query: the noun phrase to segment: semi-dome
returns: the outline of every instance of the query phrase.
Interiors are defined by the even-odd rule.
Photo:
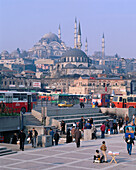
[[[76,68],[78,67],[74,64],[66,64],[65,68]]]
[[[69,50],[68,50],[64,53],[63,53],[62,57],[87,57],[87,56],[82,50],[76,49],[71,49]]]

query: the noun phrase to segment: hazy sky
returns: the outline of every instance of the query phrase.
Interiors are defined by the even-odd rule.
[[[136,57],[136,0],[0,0],[0,52],[7,49],[10,53],[17,48],[28,50],[30,48],[45,34],[49,32],[58,33],[58,28],[59,24],[61,25],[62,39],[67,45],[73,47],[74,45],[74,21],[76,16],[78,21],[80,20],[81,25],[82,39],[82,50],[84,50],[86,36],[88,38],[89,54],[93,54],[94,50],[95,51],[101,50],[101,38],[104,31],[105,36],[106,48],[105,50],[107,55],[113,55],[116,53],[123,57]]]

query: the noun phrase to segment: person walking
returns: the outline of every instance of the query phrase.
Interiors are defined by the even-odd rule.
[[[126,126],[127,126],[129,122],[129,118],[127,114],[126,114],[125,118]]]
[[[65,134],[65,123],[62,119],[61,124],[61,133],[64,134]]]
[[[54,136],[54,132],[52,128],[50,128],[50,132],[49,133],[52,137],[52,147],[54,144],[53,138]]]
[[[83,120],[84,120],[83,116],[82,116],[79,122],[79,129],[81,129],[82,131],[83,127]]]
[[[59,137],[58,130],[56,130],[56,133],[54,135],[55,145],[58,145]]]
[[[110,134],[113,134],[113,121],[111,119],[109,123],[110,130]]]
[[[102,152],[103,157],[104,155],[105,161],[103,162],[108,163],[107,161],[107,157],[106,152],[107,148],[105,144],[105,141],[103,141],[101,147],[100,148]]]
[[[24,132],[22,131],[24,130],[21,130],[18,137],[20,140],[20,150],[24,151],[24,143],[26,136]]]
[[[133,125],[135,125],[135,115],[133,113],[132,122],[133,120]]]
[[[77,148],[81,147],[80,146],[81,133],[81,131],[77,128],[75,132],[75,140]]]
[[[28,132],[27,140],[29,144],[32,143],[32,131],[30,129]]]
[[[96,134],[97,130],[94,124],[92,124],[92,129],[91,127],[92,135],[92,139],[97,139]]]
[[[108,134],[109,124],[109,120],[107,119],[105,124],[106,128],[106,134]]]
[[[104,122],[103,122],[100,128],[101,132],[101,138],[105,138],[105,128],[106,128],[104,124]]]
[[[71,130],[72,140],[73,143],[75,136],[75,129],[76,131],[75,126],[73,126]]]
[[[72,137],[70,135],[70,129],[67,130],[66,139],[66,143],[68,143],[72,142]]]
[[[17,135],[15,132],[12,139],[12,144],[17,144],[17,139],[18,141]]]
[[[134,140],[132,139],[130,134],[129,133],[128,138],[126,138],[127,148],[128,154],[131,155],[132,147],[132,142],[134,146]]]
[[[35,129],[34,127],[32,130],[32,136],[31,140],[32,144],[32,147],[36,148],[36,139],[38,135],[38,133]]]

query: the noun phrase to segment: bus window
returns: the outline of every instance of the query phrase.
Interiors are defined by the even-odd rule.
[[[118,102],[118,97],[113,97],[113,101],[116,102]]]
[[[133,97],[128,97],[127,100],[129,102],[133,102]]]
[[[136,97],[134,97],[134,102],[136,102]]]
[[[13,101],[20,101],[20,94],[14,93],[13,94]]]
[[[3,101],[5,101],[5,95],[6,94],[2,93],[0,95],[0,102]]]
[[[25,93],[23,94],[21,94],[20,99],[22,101],[27,101],[27,94]]]
[[[119,97],[119,102],[122,102],[122,97]]]
[[[12,103],[12,96],[6,96],[6,103]]]

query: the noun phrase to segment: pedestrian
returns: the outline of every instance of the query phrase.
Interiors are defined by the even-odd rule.
[[[113,133],[116,134],[118,133],[117,126],[117,121],[114,117],[113,124]]]
[[[91,127],[92,127],[90,123],[90,119],[88,119],[86,124],[85,125],[85,129],[91,129]]]
[[[109,123],[110,130],[110,134],[113,134],[113,121],[111,119]]]
[[[61,133],[64,134],[65,134],[65,123],[62,119],[61,124]]]
[[[55,145],[58,145],[59,137],[58,130],[56,130],[56,133],[54,135]]]
[[[72,142],[72,138],[70,134],[70,129],[67,130],[66,139],[66,143],[68,143]]]
[[[126,126],[127,126],[129,122],[129,118],[127,114],[126,114],[125,118]]]
[[[133,113],[132,122],[133,120],[133,125],[135,125],[135,115]]]
[[[17,139],[17,134],[15,132],[12,139],[12,144],[17,144],[18,138]]]
[[[80,143],[81,135],[81,131],[77,128],[75,132],[75,140],[77,148],[80,147]]]
[[[22,131],[24,130],[21,130],[18,137],[20,140],[20,150],[24,151],[24,143],[26,136],[24,132]]]
[[[128,138],[126,138],[127,148],[128,154],[131,155],[132,147],[132,142],[134,146],[134,141],[131,137],[131,133],[130,135],[129,133]]]
[[[32,137],[31,141],[32,143],[32,147],[36,148],[36,139],[38,135],[38,133],[35,129],[34,127],[32,130]]]
[[[73,126],[71,130],[72,140],[73,143],[75,136],[75,129],[76,131],[75,126]]]
[[[93,122],[93,118],[90,118],[90,123],[92,126]]]
[[[106,134],[108,134],[108,130],[110,126],[109,125],[109,120],[107,119],[105,124],[106,128]]]
[[[79,129],[83,130],[83,120],[84,120],[83,116],[82,116],[79,122]]]
[[[97,139],[96,134],[97,130],[94,124],[92,124],[92,129],[91,127],[92,135],[92,139]]]
[[[51,135],[52,139],[52,147],[54,144],[53,138],[54,136],[54,132],[52,128],[50,128],[50,130],[49,134]]]
[[[107,157],[106,152],[107,148],[105,144],[105,141],[103,141],[101,147],[100,148],[102,152],[102,154],[104,157],[105,161],[102,162],[109,163],[107,161]]]
[[[84,108],[85,106],[83,102],[80,102],[80,108]]]
[[[98,102],[96,100],[95,105],[96,109],[98,106]]]
[[[27,139],[29,143],[32,143],[32,131],[30,130],[29,129]],[[33,148],[33,145],[32,146]]]
[[[122,128],[123,124],[123,119],[121,117],[118,122],[119,128],[119,129]]]
[[[105,138],[105,128],[106,128],[104,124],[104,122],[103,122],[100,128],[101,132],[101,138]]]

